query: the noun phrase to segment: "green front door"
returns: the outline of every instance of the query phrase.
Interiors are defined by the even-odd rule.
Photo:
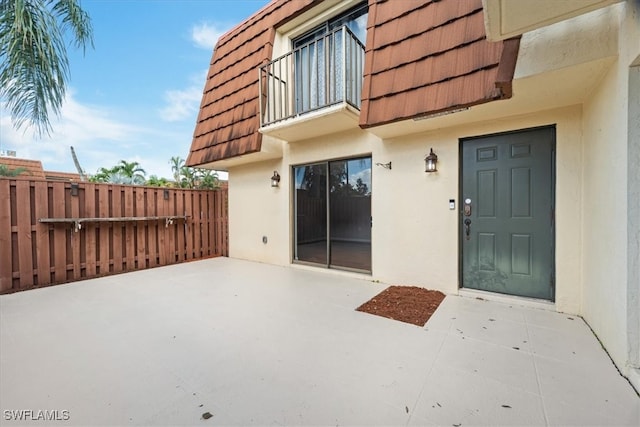
[[[461,140],[461,210],[460,221],[461,279],[462,287],[514,295],[550,300],[554,300],[554,171],[555,127],[547,127]]]

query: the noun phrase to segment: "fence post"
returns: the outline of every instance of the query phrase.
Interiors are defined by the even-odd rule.
[[[11,197],[11,188],[10,183],[14,182],[7,179],[0,179],[0,292],[5,292],[9,291],[13,288],[12,239],[11,216],[11,208],[12,204]]]

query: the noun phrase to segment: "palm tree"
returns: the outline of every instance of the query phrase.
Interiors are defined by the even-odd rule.
[[[139,162],[128,162],[122,159],[114,168],[117,172],[122,178],[122,183],[129,184],[143,184],[145,181],[145,177],[146,173],[144,169],[141,168]]]
[[[180,176],[179,186],[182,188],[195,188],[196,184],[197,176],[196,170],[190,167],[182,166],[180,170]]]
[[[197,177],[197,188],[202,189],[215,189],[219,187],[219,178],[217,172],[207,169],[197,169],[198,176]]]
[[[216,189],[219,185],[219,179],[216,171],[194,168],[185,166],[185,160],[178,156],[170,157],[169,163],[171,166],[175,187],[192,189],[196,188],[203,189]]]
[[[165,187],[169,186],[169,182],[166,178],[162,177],[158,177],[157,175],[152,175],[146,180],[146,185],[150,186],[161,187]]]
[[[38,136],[51,133],[51,126],[48,113],[52,112],[58,115],[65,97],[67,82],[69,78],[69,66],[64,35],[68,30],[72,33],[75,46],[85,50],[87,45],[93,46],[93,31],[89,15],[79,6],[79,0],[0,0],[0,97],[6,100],[13,126],[18,129],[27,124],[33,125]]]
[[[184,165],[185,160],[178,156],[175,156],[170,159],[169,163],[171,166],[174,182],[179,186],[181,181],[181,175],[182,169]]]
[[[90,182],[99,183],[104,183],[111,182],[111,179],[114,172],[113,168],[109,169],[102,167],[97,170],[96,174],[90,176],[89,180]]]

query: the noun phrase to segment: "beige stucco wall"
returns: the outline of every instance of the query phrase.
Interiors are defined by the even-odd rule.
[[[374,276],[385,282],[413,284],[441,290],[448,293],[456,293],[459,285],[458,262],[458,210],[460,202],[458,194],[459,182],[459,139],[469,137],[556,124],[557,134],[557,162],[563,166],[557,169],[556,208],[556,306],[559,311],[577,313],[580,309],[580,214],[574,207],[580,205],[580,177],[581,159],[579,154],[581,142],[581,107],[575,106],[506,119],[461,126],[394,139],[385,143],[379,161],[393,160],[394,170],[374,169]],[[423,158],[432,146],[439,156],[438,174],[425,174]],[[448,199],[456,199],[456,211],[449,210]],[[504,106],[508,112],[508,102]]]
[[[289,236],[287,232],[289,221],[289,208],[286,184],[289,180],[288,168],[283,168],[279,160],[251,164],[229,169],[229,253],[231,257],[275,264],[288,264],[288,254]],[[281,174],[281,188],[272,188],[270,179],[275,169]],[[262,243],[263,236],[267,237],[267,243]]]
[[[574,207],[581,205],[581,111],[579,106],[471,125],[466,125],[384,141],[367,132],[358,129],[326,137],[285,144],[283,160],[258,163],[230,169],[230,256],[284,265],[291,263],[292,231],[292,203],[290,165],[371,154],[373,163],[392,161],[393,169],[389,170],[374,165],[372,171],[372,254],[373,266],[372,279],[389,283],[417,285],[450,293],[458,292],[458,155],[460,138],[547,125],[557,125],[557,162],[563,165],[557,172],[557,244],[557,275],[556,308],[561,311],[575,313],[580,312],[580,258],[581,246],[580,211]],[[424,157],[432,147],[439,157],[439,173],[429,174],[424,173]],[[270,188],[269,179],[275,169],[283,176],[279,189]],[[456,210],[449,210],[449,199],[456,199]],[[268,244],[262,244],[262,236],[267,236]]]
[[[640,55],[638,55],[630,69],[629,76],[628,153],[627,166],[628,186],[627,190],[628,210],[627,227],[628,275],[627,280],[628,352],[629,379],[640,392],[640,172],[640,121]]]
[[[584,105],[584,176],[583,207],[584,215],[583,230],[584,246],[583,315],[605,346],[617,366],[625,373],[629,364],[629,349],[634,343],[629,342],[629,309],[628,262],[627,238],[632,231],[627,229],[629,210],[627,194],[628,190],[629,109],[629,74],[632,63],[640,54],[640,18],[637,2],[628,1],[622,4],[627,9],[620,15],[619,54],[617,60]]]

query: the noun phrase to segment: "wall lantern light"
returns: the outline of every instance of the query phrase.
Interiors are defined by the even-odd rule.
[[[79,190],[79,184],[75,182],[72,182],[70,186],[70,192],[71,196],[78,196]]]
[[[277,171],[274,171],[273,175],[271,178],[271,187],[279,187],[280,177],[280,176]]]
[[[425,172],[429,173],[436,172],[437,172],[437,162],[438,158],[436,154],[434,153],[432,147],[430,150],[429,156],[428,154],[425,158]]]

